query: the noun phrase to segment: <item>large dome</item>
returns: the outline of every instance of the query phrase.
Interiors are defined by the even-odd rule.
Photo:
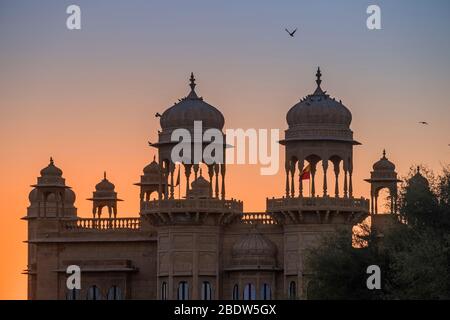
[[[287,114],[287,122],[290,128],[300,125],[333,125],[349,127],[352,120],[351,112],[339,101],[334,98],[332,98],[320,88],[321,80],[321,73],[319,68],[316,75],[317,77],[316,84],[317,82],[317,88],[313,94],[307,96],[289,110]]]
[[[196,85],[194,75],[191,74],[190,82],[191,91],[188,96],[182,99],[163,113],[160,119],[160,124],[162,129],[191,128],[194,126],[194,121],[202,121],[202,128],[216,128],[222,130],[225,121],[224,117],[220,111],[206,102],[200,97],[198,97],[194,89]]]
[[[42,177],[51,176],[61,177],[63,173],[62,170],[55,166],[54,163],[53,158],[50,158],[50,162],[49,165],[41,170],[40,173]]]

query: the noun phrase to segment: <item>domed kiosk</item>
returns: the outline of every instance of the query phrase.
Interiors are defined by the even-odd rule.
[[[388,160],[386,156],[386,152],[387,151],[383,150],[383,154],[380,160],[374,163],[373,168],[370,179],[365,179],[365,181],[371,184],[371,214],[378,214],[378,199],[380,191],[386,187],[389,191],[390,199],[390,203],[391,213],[395,213],[397,209],[397,200],[398,196],[397,189],[397,184],[402,181],[398,179],[395,164]]]
[[[197,179],[200,165],[206,165],[209,178],[211,185],[211,192],[215,198],[220,198],[225,199],[225,137],[222,131],[225,121],[224,117],[220,111],[215,107],[206,102],[202,97],[198,96],[195,90],[196,86],[196,80],[193,73],[191,73],[190,82],[190,91],[188,95],[163,112],[160,116],[160,125],[162,130],[159,133],[158,142],[151,145],[158,149],[159,163],[165,179],[164,197],[167,199],[174,199],[174,183],[175,161],[172,157],[172,152],[175,146],[180,143],[184,144],[185,148],[182,153],[182,162],[186,178],[186,196],[189,192],[190,180],[191,172],[194,171],[194,179]],[[213,143],[217,148],[223,151],[223,155],[220,160],[215,159],[205,158],[205,148]],[[218,131],[222,141],[202,141],[204,132],[209,129],[214,129]],[[172,139],[175,130],[182,131],[190,135],[190,141]],[[200,148],[202,152],[195,152]],[[219,188],[219,179],[221,179],[221,184]]]
[[[276,219],[292,223],[324,223],[334,220],[349,223],[356,217],[361,217],[368,213],[368,201],[362,198],[358,199],[353,197],[353,146],[361,144],[353,139],[353,132],[350,127],[352,119],[352,115],[348,108],[339,100],[330,96],[327,92],[322,89],[322,74],[319,67],[316,74],[316,90],[302,99],[289,110],[286,117],[288,128],[285,132],[285,138],[280,142],[286,149],[285,166],[286,179],[285,184],[285,197],[281,199],[267,199],[267,210]],[[328,170],[330,162],[333,166],[334,176],[334,189],[333,196],[329,195],[328,187],[330,178]],[[318,196],[316,188],[318,167],[321,162],[322,184],[322,196]],[[305,196],[303,185],[306,179],[309,184],[309,196]]]

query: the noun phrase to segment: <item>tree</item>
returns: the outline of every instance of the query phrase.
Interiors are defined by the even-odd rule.
[[[308,266],[313,272],[314,284],[308,291],[308,298],[317,299],[450,299],[450,171],[447,166],[436,180],[430,173],[423,170],[428,179],[422,175],[421,170],[411,171],[399,193],[399,215],[391,215],[395,222],[392,227],[382,232],[382,237],[367,226],[363,226],[364,232],[354,235],[354,244],[350,244],[350,235],[343,231],[325,239],[319,248],[308,252]],[[369,290],[366,285],[366,270],[369,265],[378,265],[382,272],[382,283],[381,290]]]

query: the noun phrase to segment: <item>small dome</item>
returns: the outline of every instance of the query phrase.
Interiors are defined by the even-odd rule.
[[[201,174],[197,179],[192,182],[191,185],[192,189],[201,189],[205,188],[209,189],[210,185],[210,182],[205,179]]]
[[[50,158],[50,162],[49,165],[40,171],[41,176],[56,176],[61,177],[63,173],[62,170],[55,166],[54,163],[53,158]]]
[[[145,175],[158,174],[159,176],[160,171],[160,167],[158,163],[155,160],[155,156],[153,160],[153,161],[144,168],[143,171]]]
[[[420,172],[420,167],[417,167],[417,171],[415,175],[409,179],[409,185],[423,186],[428,188],[429,186],[429,182]]]
[[[74,204],[76,199],[76,195],[74,191],[70,189],[66,189],[65,192],[65,203],[68,204]]]
[[[29,194],[29,202],[32,203],[37,201],[38,199],[38,191],[35,187]]]
[[[99,183],[95,186],[96,191],[114,191],[115,187],[115,185],[109,181],[106,177],[106,171],[104,174],[104,179]]]
[[[194,125],[194,121],[202,121],[202,128],[216,128],[222,130],[225,121],[223,115],[218,109],[203,101],[203,98],[198,97],[194,89],[196,85],[194,75],[191,74],[190,84],[191,90],[190,94],[168,109],[163,113],[160,119],[160,124],[162,129],[181,128],[192,128]]]
[[[387,159],[385,149],[383,152],[383,157],[373,165],[373,170],[376,171],[395,171],[395,164],[390,161]]]
[[[274,244],[260,233],[254,230],[245,236],[233,246],[232,253],[234,257],[243,257],[247,258],[252,257],[259,257],[274,258],[276,253],[276,248]]]
[[[286,117],[289,127],[293,127],[301,125],[337,125],[349,128],[352,120],[352,113],[341,103],[332,98],[322,90],[320,86],[321,82],[320,77],[322,75],[319,68],[316,75],[317,77],[316,84],[317,82],[317,88],[313,94],[307,96],[289,110]]]

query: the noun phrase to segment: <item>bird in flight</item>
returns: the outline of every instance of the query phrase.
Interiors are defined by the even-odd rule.
[[[422,121],[420,121],[419,124],[425,125],[429,125],[428,122]]]
[[[295,32],[296,34],[297,28],[291,32],[286,28],[285,27],[285,31],[292,37],[294,37]]]
[[[157,112],[155,115],[155,117],[161,117],[161,114]]]

